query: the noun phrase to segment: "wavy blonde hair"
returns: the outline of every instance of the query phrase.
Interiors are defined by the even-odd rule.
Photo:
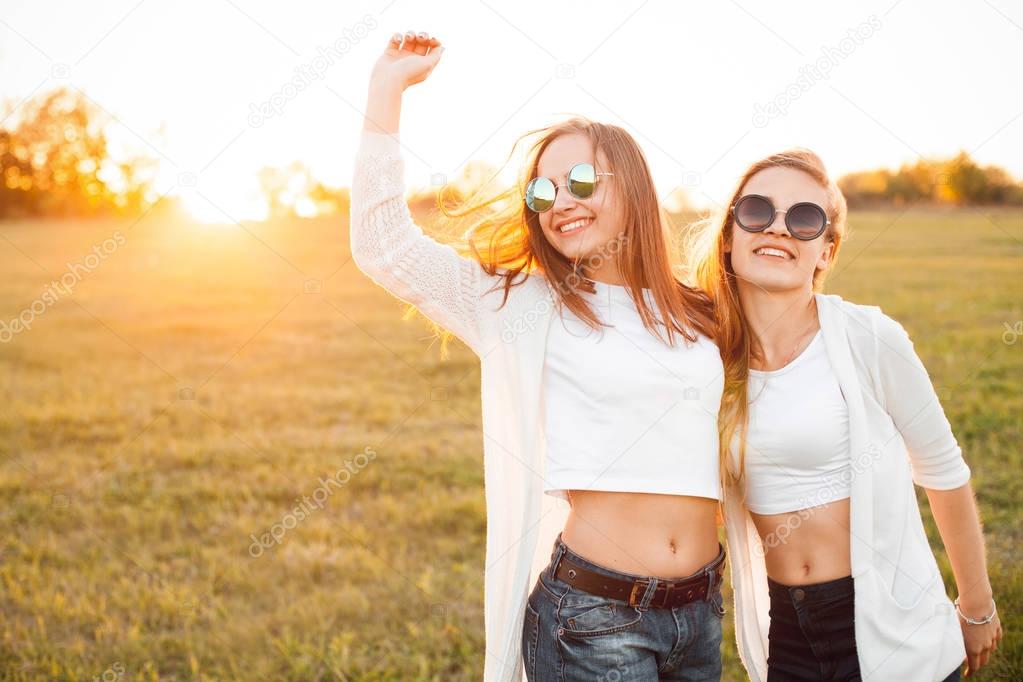
[[[822,237],[834,244],[830,262],[833,267],[847,232],[847,207],[845,198],[837,184],[828,174],[822,160],[812,151],[797,148],[768,156],[750,165],[742,175],[722,214],[704,220],[690,232],[687,249],[692,263],[692,275],[697,285],[708,294],[713,302],[718,322],[717,342],[725,369],[724,391],[719,414],[721,473],[723,482],[741,480],[744,474],[749,411],[748,406],[748,374],[752,358],[761,359],[762,353],[743,313],[738,293],[737,279],[725,246],[731,242],[734,226],[734,220],[731,209],[752,177],[763,170],[775,167],[791,168],[806,173],[825,189],[829,198],[829,206],[825,207],[831,225]],[[737,432],[739,436],[738,457],[740,466],[733,472],[729,467],[731,444]],[[821,290],[830,268],[814,272],[812,286],[814,293]]]

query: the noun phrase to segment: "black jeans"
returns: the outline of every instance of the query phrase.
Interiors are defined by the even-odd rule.
[[[861,678],[856,648],[854,624],[854,584],[851,576],[827,582],[807,585],[787,586],[768,578],[770,602],[770,618],[768,662],[768,682],[823,681],[859,682]],[[958,667],[946,678],[945,682],[960,680]]]

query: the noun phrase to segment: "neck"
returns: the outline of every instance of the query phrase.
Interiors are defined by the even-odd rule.
[[[616,263],[611,259],[605,259],[605,262],[594,268],[584,268],[585,276],[589,279],[607,284],[618,285],[623,285],[627,283],[618,269]]]
[[[788,363],[790,354],[813,332],[819,329],[815,296],[811,288],[782,291],[767,291],[740,280],[738,284],[738,293],[744,316],[756,341],[755,348],[759,348],[760,354],[759,362],[753,363],[764,367],[780,367]]]

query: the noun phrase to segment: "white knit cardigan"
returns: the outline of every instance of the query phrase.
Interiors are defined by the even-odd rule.
[[[851,476],[851,559],[855,596],[854,615],[857,650],[863,680],[937,681],[944,678],[966,658],[961,629],[926,536],[913,484],[940,490],[961,487],[971,475],[926,371],[903,327],[876,308],[849,303],[834,295],[815,295],[826,350],[849,409]],[[767,680],[769,602],[763,545],[736,485],[727,484],[724,495],[725,517],[735,601],[736,633],[740,656],[753,682]]]
[[[351,194],[350,242],[353,260],[364,273],[395,296],[416,306],[423,314],[457,336],[480,357],[484,474],[487,522],[484,585],[485,657],[484,682],[512,682],[523,677],[520,650],[524,611],[528,593],[542,568],[549,562],[554,539],[567,520],[569,504],[543,493],[544,441],[540,411],[541,380],[548,325],[555,307],[552,292],[543,276],[523,276],[524,282],[512,288],[506,305],[498,310],[502,298],[501,277],[487,275],[479,264],[429,237],[413,222],[404,197],[404,167],[398,136],[363,132],[356,159]]]

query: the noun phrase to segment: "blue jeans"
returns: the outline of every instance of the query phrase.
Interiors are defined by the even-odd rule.
[[[562,541],[560,533],[554,545],[551,563],[543,570],[527,601],[522,640],[522,655],[529,682],[614,682],[658,680],[701,681],[720,680],[723,607],[719,581],[715,582],[706,599],[671,608],[657,608],[648,606],[658,583],[656,578],[623,573],[597,565],[572,552]],[[586,568],[620,579],[644,577],[651,581],[641,601],[634,608],[626,601],[599,596],[577,589],[553,576],[553,569],[564,555]]]
[[[856,647],[854,624],[854,585],[852,576],[831,581],[807,585],[787,586],[768,578],[770,614],[768,665],[768,682],[814,682],[828,680],[847,682],[859,682],[861,676]],[[960,679],[958,667],[943,682],[953,682]]]

